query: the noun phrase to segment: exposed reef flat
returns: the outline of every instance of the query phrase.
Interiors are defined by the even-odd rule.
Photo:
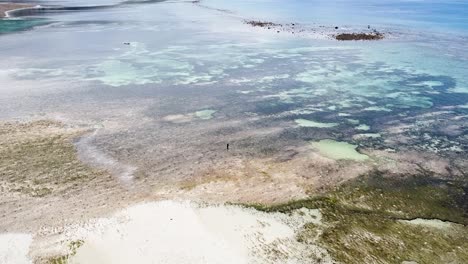
[[[278,33],[286,33],[293,34],[301,36],[310,35],[314,35],[316,38],[319,37],[330,39],[335,39],[340,41],[359,40],[381,40],[385,38],[385,34],[369,27],[359,32],[350,32],[350,29],[341,29],[337,26],[309,25],[305,25],[298,23],[286,23],[284,24],[267,21],[255,20],[244,20],[244,23],[251,26],[255,28],[259,28],[272,31]]]
[[[94,178],[102,176],[101,173],[81,164],[74,156],[76,152],[72,143],[72,138],[79,136],[81,131],[74,129],[68,129],[59,123],[48,121],[38,121],[30,123],[4,123],[0,124],[0,155],[2,158],[0,162],[1,185],[2,189],[5,193],[16,193],[22,196],[40,197],[48,195],[52,193],[60,193],[74,187],[77,183],[90,181]]]
[[[65,225],[54,230],[42,229],[43,234],[49,232],[53,234],[52,244],[59,244],[63,249],[54,255],[37,259],[35,263],[128,263],[129,259],[140,262],[157,259],[166,263],[180,263],[181,256],[190,263],[217,263],[220,258],[226,263],[283,263],[291,261],[295,263],[367,263],[371,262],[386,263],[465,263],[468,259],[467,249],[468,220],[466,216],[467,182],[466,176],[446,179],[419,173],[409,175],[393,174],[387,171],[375,170],[339,185],[311,195],[305,199],[273,205],[256,204],[232,205],[166,201],[138,204],[127,208],[108,217],[95,219],[74,225]],[[15,236],[17,242],[21,237],[25,244],[19,244],[19,257],[25,257],[31,238],[24,234]],[[175,248],[178,253],[176,260],[172,254]]]
[[[384,38],[384,35],[381,33],[377,32],[373,33],[375,32],[371,33],[344,33],[338,34],[334,36],[336,40],[344,41],[355,40],[380,40]]]
[[[229,132],[229,137],[237,142],[230,151],[210,151],[203,154],[217,153],[206,163],[200,159],[190,164],[192,176],[184,178],[147,177],[137,170],[131,189],[122,188],[118,180],[104,170],[91,168],[79,160],[73,142],[89,129],[70,127],[51,121],[36,121],[28,123],[2,123],[2,157],[7,157],[2,167],[4,193],[0,209],[6,216],[0,225],[3,231],[33,234],[29,254],[38,264],[78,257],[83,258],[95,244],[105,253],[109,244],[93,233],[104,231],[111,237],[116,234],[113,228],[118,224],[125,230],[133,230],[132,223],[116,223],[115,217],[107,218],[113,211],[127,210],[127,206],[142,201],[152,201],[160,199],[185,199],[217,203],[222,202],[263,204],[257,208],[263,210],[275,204],[296,204],[290,200],[308,201],[296,208],[279,213],[285,217],[299,211],[309,220],[298,223],[292,218],[286,218],[295,223],[288,233],[277,242],[291,250],[281,253],[268,251],[279,244],[259,242],[254,248],[266,250],[269,259],[273,256],[280,260],[295,259],[297,263],[308,263],[320,259],[329,262],[336,260],[348,263],[361,263],[367,256],[389,264],[387,248],[379,255],[379,243],[369,244],[377,238],[393,247],[403,241],[409,243],[399,256],[403,259],[415,261],[428,258],[432,253],[416,253],[412,251],[414,240],[426,241],[435,248],[433,253],[455,260],[466,260],[460,249],[451,255],[443,256],[441,242],[466,248],[460,236],[465,234],[463,210],[466,199],[464,192],[466,164],[459,160],[448,161],[436,156],[410,153],[378,151],[361,147],[368,137],[359,142],[361,154],[350,144],[338,145],[338,152],[331,141],[332,151],[342,153],[345,148],[350,153],[350,157],[330,159],[327,154],[310,146],[289,146],[277,151],[265,148],[255,155],[246,156],[237,150],[243,147],[240,138],[250,138],[251,134]],[[157,221],[167,221],[178,231],[178,215],[192,214],[197,209],[175,205],[164,218]],[[450,237],[441,236],[441,231],[419,221],[403,222],[421,218],[448,222]],[[166,126],[198,125],[204,127],[209,126],[211,121],[198,118],[197,122],[177,123],[161,121]],[[153,214],[128,215],[136,221],[154,221]],[[116,248],[137,239],[128,234],[121,240],[112,240]],[[372,156],[372,162],[352,162],[355,156]],[[429,228],[427,240],[421,240],[420,226]],[[257,128],[254,133],[271,136],[276,130],[262,130]],[[247,211],[249,219],[263,221],[255,211]],[[402,236],[398,231],[409,229],[415,235]],[[366,244],[362,254],[352,249]],[[197,121],[195,110],[189,110],[190,117]],[[301,127],[296,129],[324,130],[319,128]],[[368,218],[378,225],[364,223]],[[395,232],[397,242],[390,239]],[[351,235],[356,236],[350,243],[348,239]],[[21,235],[26,243],[29,236]],[[163,210],[158,205],[150,208]],[[319,210],[322,216],[318,217],[315,210]],[[448,204],[452,207],[446,208],[440,204]],[[241,218],[245,216],[244,211],[240,211]],[[92,217],[104,217],[102,221]],[[173,176],[176,169],[168,172]],[[309,208],[303,212],[301,206]],[[79,230],[89,230],[85,234]],[[380,231],[379,226],[387,227]],[[39,179],[36,183],[31,177]],[[221,218],[213,217],[215,222]]]
[[[57,121],[42,121],[0,123],[0,187],[2,194],[0,198],[0,214],[4,216],[0,224],[0,231],[19,231],[38,230],[40,226],[59,225],[62,221],[77,220],[100,214],[119,206],[117,205],[107,204],[107,195],[102,195],[103,188],[110,194],[116,194],[123,190],[120,185],[107,171],[93,168],[82,162],[78,159],[77,152],[73,143],[79,137],[88,131],[81,128],[67,127]],[[98,208],[97,204],[107,205],[105,210]],[[125,203],[127,195],[123,195],[120,203]]]
[[[276,27],[281,25],[272,22],[260,21],[256,21],[252,20],[250,21],[245,21],[245,23],[254,27],[265,27],[270,29],[272,27]]]
[[[332,259],[341,263],[462,263],[468,262],[467,247],[468,223],[466,202],[468,184],[466,176],[450,180],[446,180],[421,174],[409,175],[391,175],[383,171],[374,171],[342,185],[321,195],[304,200],[273,206],[265,206],[257,205],[253,207],[263,211],[288,213],[300,208],[318,208],[323,216],[320,223],[312,222],[304,225],[297,235],[297,240],[307,245],[316,245],[325,249]],[[315,254],[313,261],[321,262],[323,258]]]

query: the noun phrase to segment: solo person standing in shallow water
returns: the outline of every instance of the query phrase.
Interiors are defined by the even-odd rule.
[[[227,145],[227,150],[229,150],[229,142]]]

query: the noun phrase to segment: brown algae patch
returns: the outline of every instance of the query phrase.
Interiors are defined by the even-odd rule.
[[[84,182],[103,175],[103,172],[91,168],[78,160],[76,150],[73,144],[73,139],[81,135],[85,131],[64,127],[61,123],[49,121],[35,121],[28,123],[0,123],[0,175],[1,190],[5,192],[18,192],[26,195],[35,196],[44,196],[56,191],[63,191],[67,189],[76,187],[78,182]]]
[[[375,171],[343,184],[324,193],[305,200],[295,201],[284,204],[271,206],[254,205],[254,207],[262,211],[289,213],[299,208],[320,209],[322,216],[322,223],[307,223],[297,234],[297,239],[307,245],[319,245],[327,250],[335,262],[342,263],[404,263],[405,261],[417,263],[464,263],[468,261],[467,219],[463,206],[467,194],[462,190],[468,186],[466,180],[444,180],[424,175],[395,175],[380,171]]]
[[[258,21],[253,20],[249,21],[245,21],[245,24],[252,25],[250,26],[257,27],[274,27],[279,26],[281,25],[272,22],[264,21]]]
[[[71,258],[76,255],[78,249],[84,244],[84,240],[77,240],[75,241],[70,241],[68,245],[67,254],[60,256],[53,257],[45,260],[45,264],[65,264],[70,263]],[[43,260],[38,260],[41,261]]]
[[[329,139],[324,139],[326,140],[321,140],[316,142],[312,142],[312,146],[319,151],[320,154],[329,158],[337,160],[343,159],[359,161],[363,161],[368,159],[368,156],[360,153],[356,150],[357,146],[346,142],[341,142]]]
[[[364,134],[359,134],[353,135],[353,139],[356,140],[360,140],[374,138],[380,138],[381,136],[381,134],[377,133],[362,133]]]
[[[321,155],[308,144],[304,144],[299,147],[288,146],[279,153],[271,154],[263,158],[252,156],[245,157],[236,155],[233,150],[225,152],[228,156],[219,160],[213,160],[211,164],[196,171],[193,176],[175,184],[179,186],[180,190],[169,197],[186,198],[192,200],[202,199],[206,201],[244,203],[262,203],[269,204],[289,201],[293,199],[302,199],[308,197],[308,193],[329,186],[333,186],[340,182],[354,178],[372,169],[370,163],[364,162],[340,162]]]
[[[384,36],[382,33],[376,32],[372,32],[374,33],[344,33],[338,34],[334,36],[336,40],[342,41],[359,40],[381,40],[385,37]]]

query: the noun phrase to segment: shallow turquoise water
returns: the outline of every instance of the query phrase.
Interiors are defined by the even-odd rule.
[[[432,0],[424,1],[361,0],[353,1],[293,0],[289,1],[281,0],[267,0],[257,1],[243,0],[237,1],[207,0],[202,2],[209,6],[231,10],[251,18],[259,18],[277,21],[285,23],[289,22],[308,23],[333,24],[338,26],[345,25],[364,25],[383,26],[396,25],[405,28],[415,28],[427,31],[454,31],[468,33],[468,2],[455,0],[441,1]]]
[[[37,26],[44,25],[45,25],[49,22],[45,19],[34,19],[30,18],[32,19],[0,19],[0,34],[12,33],[15,32],[27,30],[31,29]]]
[[[467,150],[466,125],[468,93],[468,55],[467,38],[464,32],[466,4],[462,2],[400,2],[354,1],[352,6],[348,1],[281,1],[277,0],[237,1],[206,0],[198,4],[176,1],[130,4],[94,9],[36,14],[32,17],[47,19],[51,24],[15,34],[4,34],[0,38],[0,118],[50,116],[74,122],[105,124],[110,119],[118,131],[107,139],[107,144],[118,149],[123,145],[138,153],[166,144],[178,135],[175,145],[186,140],[181,150],[202,140],[218,142],[230,140],[228,131],[241,131],[248,136],[251,130],[285,131],[268,139],[249,137],[238,140],[250,148],[265,140],[271,148],[320,140],[327,139],[380,149],[396,149],[402,147],[437,152],[462,152]],[[287,23],[296,22],[305,27],[336,26],[363,29],[369,25],[389,30],[393,34],[386,40],[374,42],[342,42],[253,29],[244,23],[244,19],[259,19]],[[163,123],[169,117],[179,117],[185,121],[175,128]],[[80,2],[66,1],[66,5],[74,5]],[[358,136],[363,133],[382,137]],[[218,139],[211,135],[222,135],[227,138]],[[401,136],[406,141],[394,139]],[[129,154],[128,159],[138,158]],[[200,118],[192,118],[199,112]],[[152,155],[148,160],[158,159]],[[213,146],[209,142],[202,146]],[[236,124],[235,128],[226,126]]]

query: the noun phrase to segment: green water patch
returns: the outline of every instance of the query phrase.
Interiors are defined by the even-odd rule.
[[[368,156],[360,153],[356,150],[357,146],[346,142],[343,142],[327,139],[323,140],[316,142],[312,142],[312,146],[318,150],[320,154],[332,159],[339,160],[344,159],[348,160],[363,161],[368,159]]]
[[[254,205],[260,211],[289,213],[300,208],[319,209],[322,215],[322,224],[307,223],[297,234],[297,240],[312,249],[316,245],[325,248],[337,263],[404,263],[404,261],[419,263],[468,263],[468,233],[466,207],[468,183],[466,178],[458,180],[439,179],[426,173],[410,175],[398,175],[376,170],[308,199],[270,206]]]
[[[139,68],[130,63],[125,62],[118,60],[108,60],[101,63],[97,69],[96,68],[92,75],[97,75],[97,77],[93,77],[88,79],[94,80],[98,80],[107,85],[114,86],[119,86],[133,84],[137,84],[158,83],[162,81],[155,76],[156,72],[149,68]]]
[[[213,118],[213,114],[217,111],[216,110],[206,109],[207,110],[203,110],[195,112],[196,117],[200,119],[207,120],[211,119]]]
[[[301,127],[305,127],[324,128],[328,128],[335,127],[339,125],[338,123],[327,123],[319,122],[311,120],[303,119],[296,119],[295,122]]]
[[[0,34],[12,33],[22,31],[28,30],[34,28],[34,27],[48,24],[50,21],[46,19],[38,18],[34,18],[36,19],[0,19]]]
[[[350,124],[357,125],[361,122],[360,121],[356,119],[347,119],[347,120]]]

